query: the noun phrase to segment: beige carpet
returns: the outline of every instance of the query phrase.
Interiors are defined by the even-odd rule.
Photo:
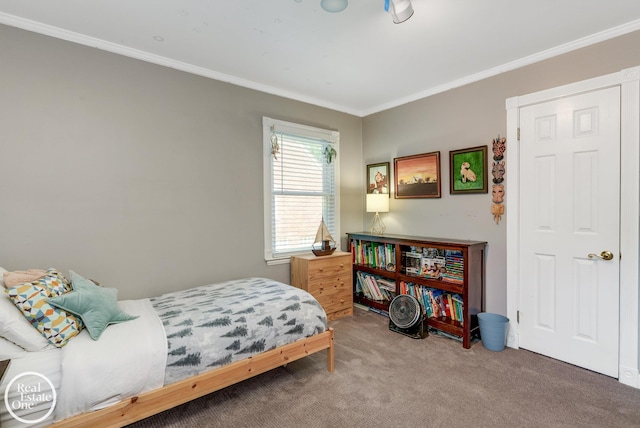
[[[509,349],[499,352],[486,351],[479,341],[466,351],[460,342],[434,335],[422,340],[415,340],[388,330],[388,319],[374,313],[355,310],[356,315],[329,323],[335,329],[336,367],[333,374],[326,372],[326,352],[317,354],[131,425],[136,428],[157,427],[401,427],[640,427],[640,390],[620,384],[617,380],[526,351]]]

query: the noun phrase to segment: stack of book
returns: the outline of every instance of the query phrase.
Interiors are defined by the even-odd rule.
[[[441,280],[461,285],[464,281],[464,260],[462,251],[456,250],[447,250],[436,248],[407,247],[407,250],[402,252],[403,262],[406,275],[413,275]]]
[[[385,270],[394,271],[396,263],[395,256],[395,248],[393,244],[389,243],[382,243],[357,240],[352,240],[351,245],[351,250],[353,257],[353,261],[355,264],[362,265]]]
[[[358,271],[356,274],[356,292],[363,294],[365,298],[376,301],[390,301],[396,296],[395,282],[384,278],[371,275]]]
[[[463,323],[463,299],[459,294],[451,293],[442,290],[402,281],[401,280],[399,293],[411,295],[421,302],[425,311],[426,316],[430,318],[437,318],[444,317]]]
[[[464,260],[463,256],[462,251],[456,250],[446,250],[445,255],[445,262],[446,272],[442,274],[442,279],[446,281],[461,284],[463,283],[464,273]]]

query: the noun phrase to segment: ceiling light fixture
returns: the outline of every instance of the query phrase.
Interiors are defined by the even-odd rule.
[[[348,0],[321,0],[320,4],[322,9],[328,12],[335,13],[340,12],[347,8],[348,4]]]
[[[392,16],[394,23],[398,24],[406,21],[413,15],[414,11],[410,0],[385,0],[385,11],[390,12]]]

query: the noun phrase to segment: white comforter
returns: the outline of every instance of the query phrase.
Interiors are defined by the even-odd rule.
[[[120,309],[139,318],[119,324],[109,325],[98,341],[92,340],[85,329],[62,348],[53,348],[38,352],[24,352],[12,356],[11,364],[0,386],[3,393],[12,378],[26,372],[35,372],[43,375],[52,382],[57,394],[57,402],[53,413],[40,423],[30,426],[41,427],[77,414],[106,407],[123,399],[163,386],[167,354],[167,341],[162,323],[148,299],[131,301],[119,301]],[[27,425],[13,418],[7,411],[2,400],[0,422],[2,428],[23,427]],[[49,405],[37,407],[28,413],[19,413],[25,419],[31,421],[44,417],[50,408]],[[43,389],[49,387],[43,382]]]
[[[0,405],[0,427],[5,428],[24,427],[35,428],[45,427],[53,422],[53,415],[50,411],[51,405],[49,402],[38,403],[32,410],[23,410],[19,412],[19,416],[29,421],[35,421],[44,418],[40,423],[28,425],[17,420],[10,415],[5,406],[4,395],[10,382],[17,376],[29,372],[36,372],[45,377],[49,380],[57,393],[60,385],[60,366],[62,354],[61,349],[52,347],[44,351],[36,352],[28,352],[24,351],[17,355],[10,355],[11,359],[11,363],[0,385],[0,392],[2,396],[2,402]],[[12,388],[9,392],[8,399],[10,403],[19,399],[19,394],[16,388]],[[42,388],[41,392],[48,395],[52,393],[49,384],[43,381],[40,385]]]
[[[106,407],[123,399],[163,386],[167,354],[167,342],[162,324],[148,299],[119,301],[120,308],[128,314],[140,316],[136,319],[119,324],[110,325],[104,332],[98,341],[93,341],[85,330],[61,349],[62,353],[61,370],[61,383],[55,413],[56,421],[90,410],[95,410]]]

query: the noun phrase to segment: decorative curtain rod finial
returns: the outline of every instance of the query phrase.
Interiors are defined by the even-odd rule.
[[[279,153],[280,149],[278,138],[275,132],[275,125],[271,125],[271,153],[276,161],[277,159],[277,154]]]

